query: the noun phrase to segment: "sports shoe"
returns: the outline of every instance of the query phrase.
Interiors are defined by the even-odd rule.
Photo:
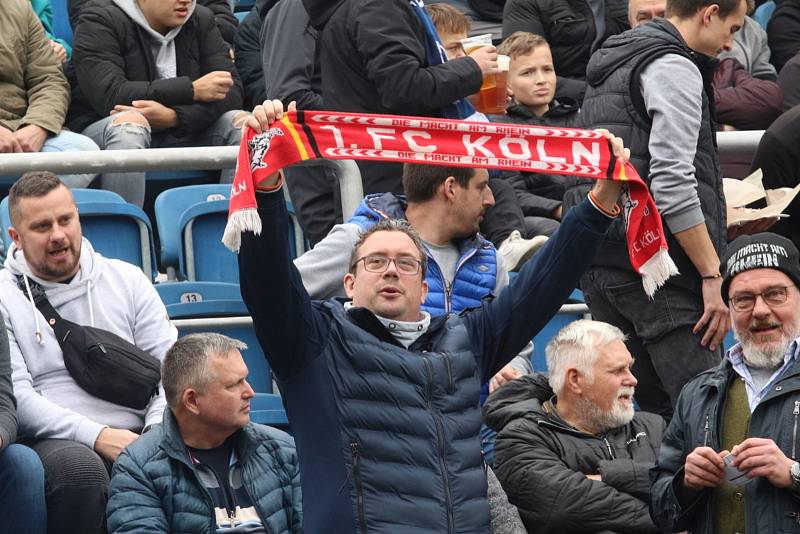
[[[496,251],[502,256],[504,265],[509,272],[518,271],[525,262],[539,249],[546,243],[549,237],[542,235],[536,236],[531,239],[524,239],[518,230],[514,230],[501,244]]]

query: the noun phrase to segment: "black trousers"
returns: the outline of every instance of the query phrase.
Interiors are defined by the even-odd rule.
[[[113,463],[103,459],[91,449],[84,445],[70,440],[45,439],[27,442],[26,445],[32,448],[39,456],[44,467],[45,477],[45,493],[47,512],[48,534],[106,534],[106,504],[108,500],[110,473]]]

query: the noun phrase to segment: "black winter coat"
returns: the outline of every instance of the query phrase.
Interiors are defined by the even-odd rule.
[[[655,464],[665,425],[660,416],[638,411],[632,421],[623,427],[598,435],[584,433],[567,424],[555,411],[551,400],[553,393],[544,374],[524,376],[505,385],[490,396],[483,409],[487,425],[499,432],[495,448],[496,461],[494,469],[511,503],[518,507],[523,522],[531,534],[549,533],[570,534],[605,532],[658,532],[648,514],[649,486],[648,470]],[[602,481],[589,480],[585,475],[600,473]]]
[[[67,123],[72,130],[81,131],[90,124],[108,115],[115,105],[130,105],[133,100],[153,100],[175,110],[180,124],[168,132],[175,137],[185,137],[207,128],[226,112],[242,108],[242,87],[226,44],[216,26],[213,14],[205,7],[198,5],[175,39],[177,76],[169,79],[158,79],[149,34],[110,0],[99,0],[87,6],[81,11],[81,23],[76,31],[73,46],[73,60],[68,70],[73,92]],[[224,99],[208,103],[195,102],[192,82],[212,71],[230,71],[235,82]]]
[[[556,72],[559,76],[580,79],[585,79],[587,65],[592,52],[601,45],[609,36],[618,34],[630,28],[627,16],[628,1],[624,0],[605,0],[606,30],[596,47],[592,46],[597,34],[591,8],[587,0],[508,0],[505,6],[503,16],[503,36],[506,37],[516,31],[525,31],[543,36],[550,45]]]
[[[768,42],[771,53],[771,62],[779,73],[788,61],[800,51],[800,4],[795,0],[776,0],[776,7],[767,26]]]
[[[482,82],[482,75],[478,64],[469,56],[429,67],[424,46],[426,35],[421,23],[406,0],[343,0],[326,22],[320,38],[320,60],[322,75],[322,97],[327,108],[337,111],[439,117],[441,108],[479,90]],[[365,193],[382,192],[402,193],[400,164],[360,163]],[[314,12],[306,1],[306,6],[312,22],[316,21]]]

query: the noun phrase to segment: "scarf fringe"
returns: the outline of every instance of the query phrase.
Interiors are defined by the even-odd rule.
[[[656,290],[664,284],[669,277],[679,274],[678,269],[669,255],[667,248],[660,248],[652,257],[643,264],[639,271],[642,277],[643,288],[647,295],[652,300]]]
[[[262,228],[262,222],[259,216],[256,208],[244,208],[234,212],[229,216],[222,239],[222,243],[231,251],[238,253],[241,245],[241,234],[247,231],[260,235]]]

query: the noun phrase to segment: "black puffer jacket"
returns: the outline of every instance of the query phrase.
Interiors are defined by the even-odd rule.
[[[159,80],[148,34],[121,9],[110,0],[96,0],[81,10],[81,22],[76,31],[73,48],[73,59],[67,74],[73,87],[72,102],[67,119],[70,130],[80,131],[93,122],[108,116],[115,105],[130,105],[133,100],[154,100],[177,111],[179,124],[169,132],[176,137],[184,137],[207,128],[226,112],[242,108],[242,87],[226,44],[216,26],[213,14],[205,7],[198,5],[175,39],[177,77]],[[208,103],[195,102],[192,82],[212,71],[230,71],[235,82],[224,99]]]
[[[486,423],[497,431],[495,471],[512,504],[516,505],[529,533],[568,533],[573,534],[602,532],[657,532],[648,513],[649,485],[648,470],[655,464],[665,425],[663,419],[653,414],[638,411],[629,424],[602,435],[592,435],[579,431],[562,420],[555,411],[551,400],[553,393],[544,374],[524,376],[507,384],[490,396],[483,409]],[[603,482],[590,480],[585,475],[600,473]]]
[[[768,42],[771,52],[771,61],[778,73],[790,59],[800,51],[800,3],[796,0],[776,0],[776,7],[767,26]]]
[[[582,79],[586,78],[586,67],[592,52],[604,42],[607,37],[621,33],[630,28],[627,16],[627,0],[605,0],[606,30],[596,47],[592,47],[597,34],[591,7],[587,0],[508,0],[503,11],[503,36],[506,37],[516,31],[525,31],[543,36],[550,45],[557,74],[564,77]]]

